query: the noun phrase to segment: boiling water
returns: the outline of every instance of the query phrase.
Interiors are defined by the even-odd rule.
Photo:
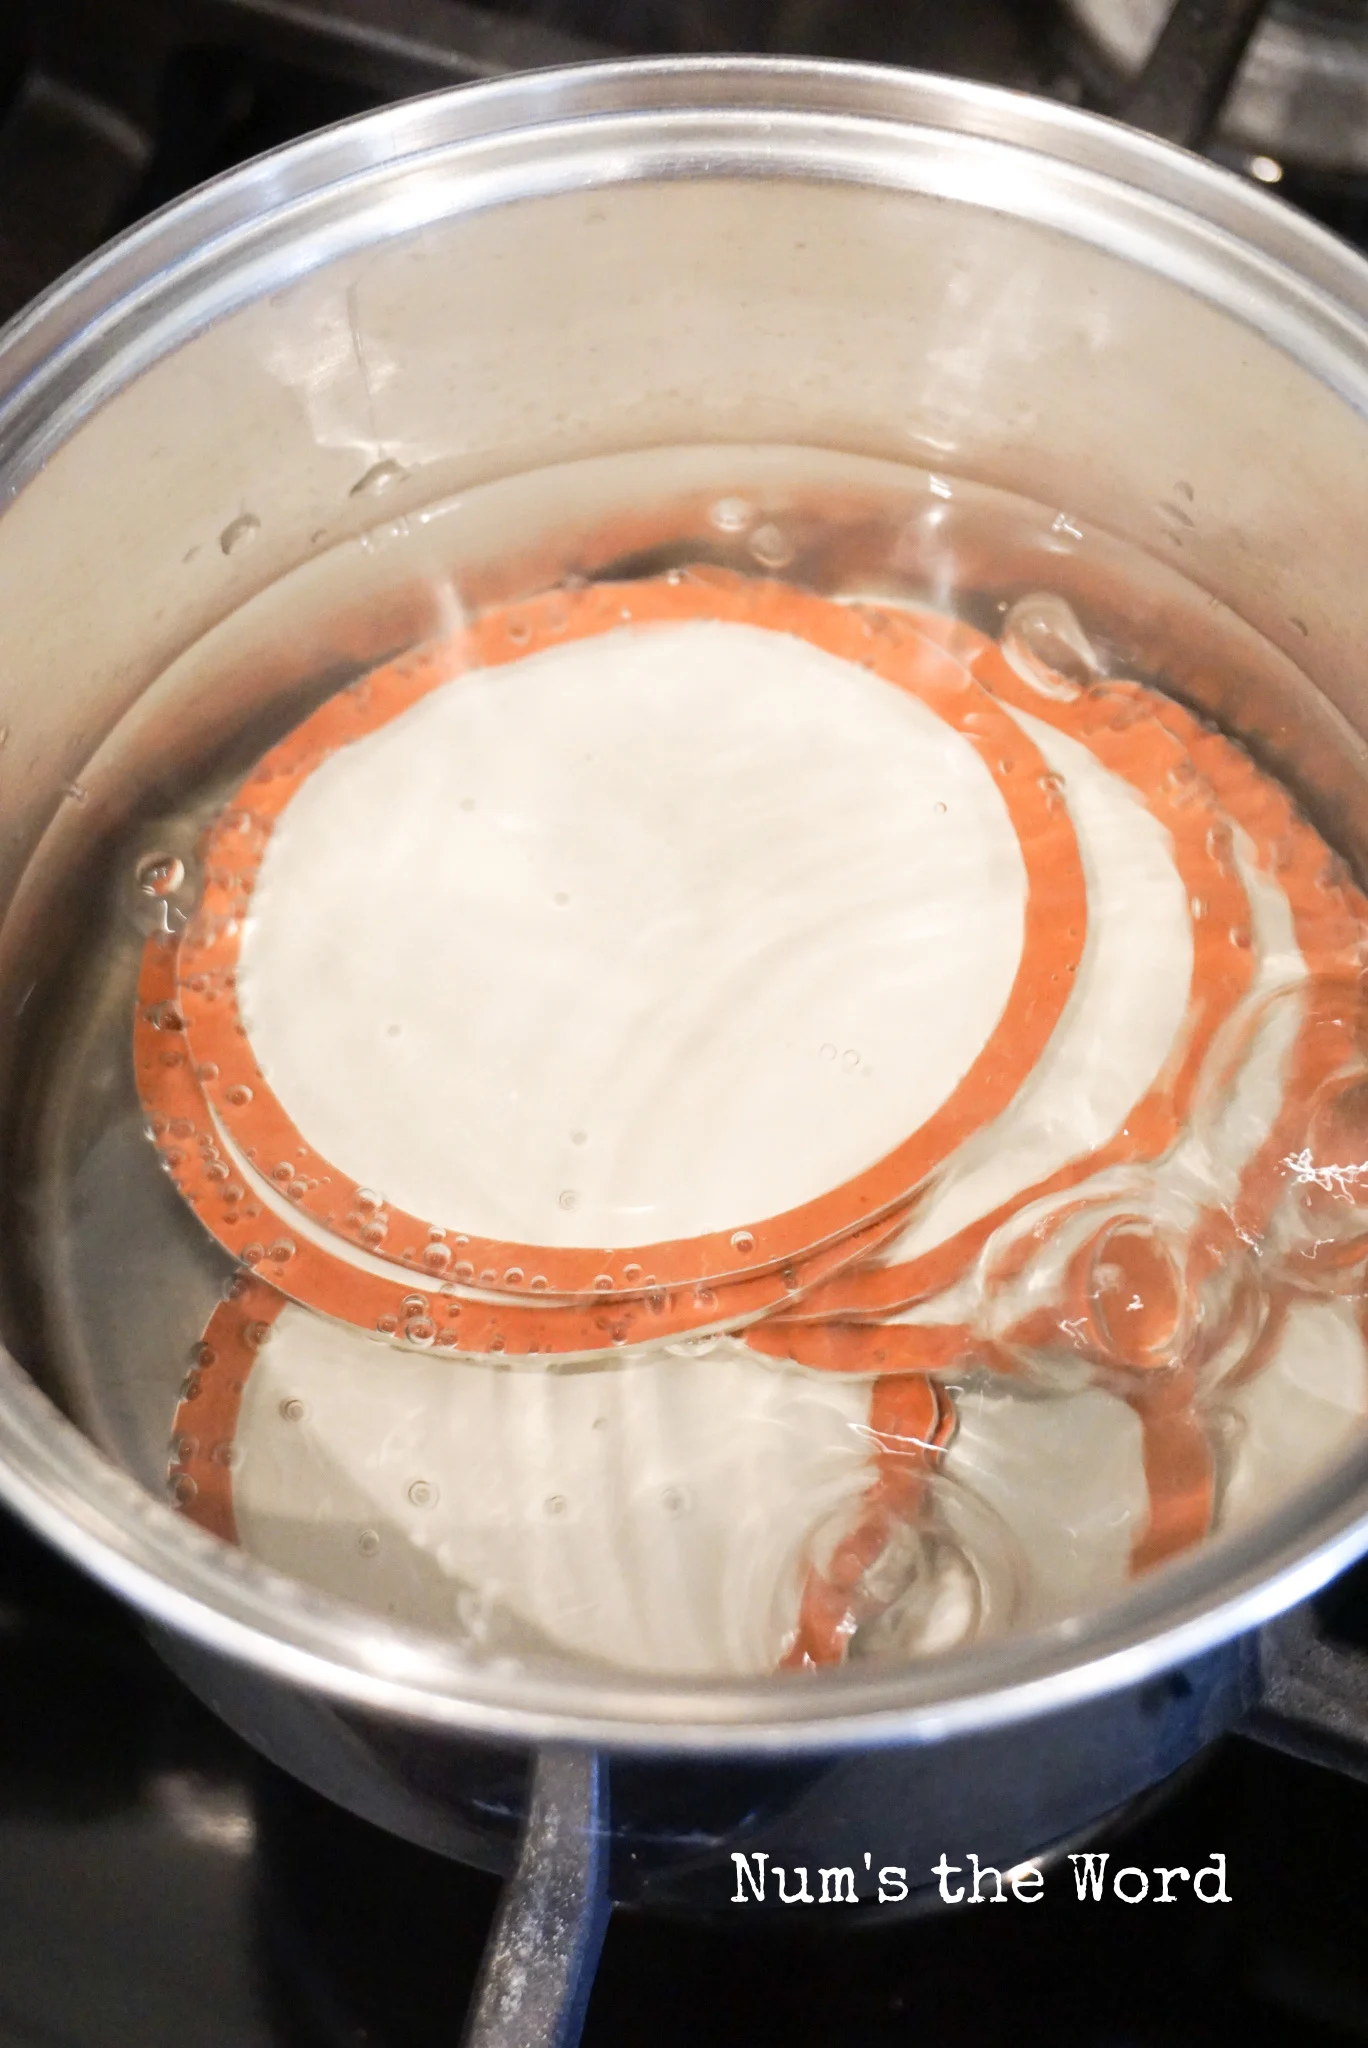
[[[807,449],[647,450],[504,481],[397,517],[301,566],[233,612],[148,690],[72,787],[26,884],[25,915],[71,937],[29,1005],[19,1169],[28,1356],[81,1426],[153,1491],[194,1509],[187,1420],[210,1372],[201,1343],[215,1304],[257,1287],[205,1233],[162,1170],[134,1084],[130,1043],[140,959],[150,932],[179,930],[198,899],[200,835],[263,749],[354,676],[482,609],[542,590],[710,564],[832,597],[953,616],[1009,643],[1018,670],[1090,686],[1108,677],[1145,676],[1230,722],[1272,758],[1293,704],[1306,758],[1348,759],[1330,714],[1293,668],[1180,574],[1198,510],[1179,486],[1163,563],[1087,530],[1066,512],[925,472]],[[260,1351],[238,1441],[208,1447],[232,1473],[241,1538],[270,1561],[361,1604],[490,1650],[709,1675],[768,1668],[790,1635],[801,1586],[817,1565],[830,1576],[871,1492],[871,1364],[835,1378],[810,1331],[787,1362],[715,1334],[625,1353],[606,1367],[474,1366],[430,1349],[317,1337],[301,1310],[286,1310]],[[973,1311],[996,1345],[993,1364],[941,1365],[937,1446],[863,1574],[843,1625],[845,1655],[905,1658],[1086,1608],[1119,1593],[1145,1557],[1146,1473],[1160,1455],[1181,1471],[1174,1423],[1126,1402],[1124,1386],[1023,1333],[1030,1316],[979,1302]],[[1250,1519],[1328,1463],[1360,1431],[1368,1382],[1356,1307],[1360,1217],[1354,1128],[1308,1145],[1302,1180],[1325,1195],[1322,1237],[1348,1249],[1269,1324],[1259,1268],[1263,1249],[1234,1239],[1200,1283],[1210,1392],[1196,1427],[1214,1463],[1218,1521]],[[1210,1157],[1252,1113],[1236,1075],[1286,1055],[1305,999],[1282,988],[1271,896],[1262,951],[1273,964],[1232,1019],[1199,1088],[1162,1221],[1171,1234],[1212,1194]],[[1169,1268],[1131,1264],[1135,1186],[1103,1187],[1122,1222],[1107,1265],[1159,1319]],[[1011,1230],[985,1253],[979,1288],[1023,1285]],[[220,536],[225,565],[251,549],[261,522],[250,512]],[[1319,778],[1331,827],[1355,791]],[[915,1334],[919,1310],[891,1316]]]

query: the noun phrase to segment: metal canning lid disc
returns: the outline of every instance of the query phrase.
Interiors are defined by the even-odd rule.
[[[220,1134],[303,1214],[373,1258],[422,1272],[447,1258],[495,1293],[619,1297],[747,1283],[824,1251],[904,1206],[942,1160],[1010,1102],[1059,1020],[1086,937],[1086,897],[1075,832],[1032,738],[952,658],[902,622],[766,583],[707,574],[555,594],[485,615],[449,645],[392,665],[324,706],[259,763],[209,835],[204,901],[180,948],[175,987],[189,1053]]]

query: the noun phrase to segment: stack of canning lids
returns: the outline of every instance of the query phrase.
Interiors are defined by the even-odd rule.
[[[154,1140],[179,1192],[239,1267],[207,1328],[173,1428],[171,1488],[187,1514],[291,1571],[406,1618],[498,1644],[707,1675],[915,1653],[1087,1604],[1323,1460],[1363,1412],[1365,1357],[1358,1310],[1367,1245],[1368,1055],[1359,985],[1368,903],[1286,795],[1232,742],[1150,687],[1101,678],[1076,621],[1056,599],[1023,600],[997,643],[956,620],[703,569],[553,592],[493,610],[329,698],[258,762],[205,835],[200,899],[185,931],[147,940],[134,1029],[136,1069]],[[1335,1369],[1307,1390],[1308,1338]]]

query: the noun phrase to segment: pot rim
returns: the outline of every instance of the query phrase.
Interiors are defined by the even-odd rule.
[[[1073,232],[1195,289],[1287,351],[1368,414],[1368,263],[1282,203],[1198,158],[1114,123],[1026,95],[927,74],[805,60],[698,58],[589,64],[449,89],[356,117],[241,166],[150,217],[58,281],[0,335],[0,502],[7,502],[104,398],[224,312],[302,275],[375,229],[401,233],[429,219],[612,178],[761,175],[932,188]],[[1095,1612],[901,1669],[731,1682],[654,1679],[472,1657],[439,1637],[400,1627],[285,1578],[190,1524],[95,1449],[9,1357],[0,1354],[0,1497],[76,1562],[158,1622],[264,1674],[373,1711],[492,1738],[725,1755],[830,1751],[875,1743],[936,1741],[994,1727],[1141,1683],[1306,1599],[1368,1546],[1368,1444],[1253,1529],[1219,1536]]]

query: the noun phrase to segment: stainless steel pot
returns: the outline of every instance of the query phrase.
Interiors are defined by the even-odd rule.
[[[557,460],[683,442],[798,444],[923,464],[1028,496],[1183,569],[1220,641],[1193,615],[1178,686],[1252,737],[1349,854],[1367,864],[1368,274],[1363,262],[1307,222],[1196,159],[1062,107],[938,78],[821,65],[709,60],[540,73],[396,106],[262,159],[171,208],[65,279],[0,344],[0,691],[3,695],[0,998],[8,1074],[55,942],[54,888],[102,846],[133,798],[99,771],[116,732],[140,734],[148,781],[205,731],[226,730],[317,666],[317,645],[283,628],[274,670],[210,689],[192,656],[249,597],[377,516],[366,482],[384,475],[386,515]],[[1251,1633],[1317,1588],[1368,1544],[1368,1447],[1269,1518],[1147,1578],[1106,1610],[902,1671],[874,1668],[800,1682],[685,1684],[502,1661],[403,1631],[276,1576],[183,1521],[83,1433],[82,1394],[27,1335],[14,1273],[15,1359],[0,1365],[0,1493],[44,1534],[148,1614],[178,1669],[235,1725],[304,1778],[417,1839],[504,1868],[527,1821],[512,1938],[543,1928],[544,1989],[490,1976],[480,2038],[531,2041],[563,2031],[606,1895],[724,1902],[733,1845],[789,1862],[922,1865],[947,1846],[1012,1861],[1066,1836],[1162,1776],[1256,1701],[1266,1680]],[[1329,1706],[1287,1670],[1280,1696],[1305,1724],[1357,1711],[1351,1691]],[[527,1801],[527,1756],[540,1748],[542,1797]],[[610,1820],[594,1756],[613,1759]]]

